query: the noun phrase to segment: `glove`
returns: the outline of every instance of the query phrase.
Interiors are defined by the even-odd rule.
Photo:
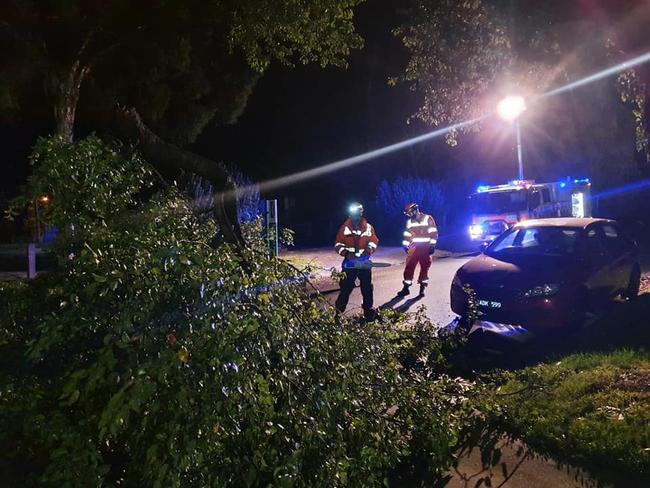
[[[435,245],[434,247],[433,245],[429,247],[428,255],[429,253],[429,255],[433,255],[435,251]]]

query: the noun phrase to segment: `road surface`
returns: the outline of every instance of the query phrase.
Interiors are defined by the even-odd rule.
[[[401,247],[382,247],[373,256],[373,262],[390,264],[386,267],[373,268],[373,279],[375,307],[390,307],[404,311],[415,311],[421,306],[425,306],[427,315],[433,323],[446,326],[455,316],[449,307],[449,294],[451,282],[457,269],[469,260],[471,256],[453,254],[437,250],[429,274],[430,282],[424,297],[418,297],[419,287],[415,283],[411,288],[411,295],[397,299],[396,294],[402,287],[402,275],[404,268],[405,254]],[[333,304],[338,294],[338,285],[327,278],[330,268],[340,269],[341,260],[331,247],[288,252],[286,257],[295,263],[301,265],[311,264],[320,270],[320,276],[315,282]],[[352,293],[346,314],[362,314],[360,289],[356,287]],[[416,268],[416,279],[420,269]]]

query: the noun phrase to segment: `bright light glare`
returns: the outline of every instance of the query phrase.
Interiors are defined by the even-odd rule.
[[[593,195],[591,199],[605,199],[616,196],[650,188],[650,179],[646,179],[619,187],[609,189]]]
[[[650,61],[650,52],[649,52],[624,62],[598,72],[594,74],[568,84],[549,91],[541,96],[546,97],[559,94],[587,84],[591,83],[634,67],[647,62]]]
[[[515,120],[526,110],[526,106],[524,98],[520,96],[507,96],[498,103],[496,109],[499,116],[503,119],[511,122]]]
[[[475,240],[479,238],[484,232],[483,225],[481,224],[474,224],[469,226],[469,232],[471,239]]]
[[[317,177],[332,173],[363,162],[392,153],[430,139],[436,138],[456,130],[473,125],[488,118],[488,114],[483,116],[433,131],[416,137],[318,167],[262,182],[258,185],[253,185],[246,187],[240,187],[238,191],[256,190],[266,192],[275,190]],[[559,94],[601,79],[650,61],[650,52],[606,69],[584,78],[549,91],[539,96],[544,97]],[[526,108],[525,100],[519,96],[510,96],[502,100],[497,107],[498,115],[507,120],[515,120]],[[235,196],[234,192],[226,192],[222,194],[225,198],[231,198]]]
[[[344,159],[311,169],[295,173],[263,182],[259,184],[259,190],[262,192],[270,191],[338,171],[354,165],[380,157],[400,150],[415,144],[439,137],[446,134],[475,124],[486,117],[481,117],[438,129],[413,138],[409,139],[361,154]]]
[[[349,214],[352,215],[359,214],[363,212],[363,206],[360,204],[351,204],[348,209]]]

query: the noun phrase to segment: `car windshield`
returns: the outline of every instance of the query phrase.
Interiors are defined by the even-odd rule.
[[[553,255],[558,256],[574,254],[577,250],[580,233],[580,228],[556,227],[545,226],[535,227],[514,228],[499,237],[494,243],[487,248],[486,253],[490,255],[502,256],[509,255]]]
[[[522,190],[513,190],[511,191],[487,192],[473,194],[470,198],[472,206],[473,213],[480,214],[487,214],[515,212],[526,209],[527,205],[527,192]]]

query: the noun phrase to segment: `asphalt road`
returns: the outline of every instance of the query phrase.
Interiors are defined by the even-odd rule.
[[[374,254],[372,260],[378,264],[382,263],[390,265],[385,267],[377,267],[373,269],[374,307],[390,307],[404,311],[414,311],[425,305],[427,314],[433,323],[446,326],[455,316],[449,307],[449,294],[451,282],[457,269],[469,260],[471,256],[453,254],[437,250],[429,274],[430,282],[424,297],[418,297],[419,287],[415,283],[411,288],[411,294],[403,298],[396,298],[396,294],[402,287],[402,277],[405,260],[405,253],[401,248],[391,247],[382,247]],[[324,270],[334,267],[339,269],[341,260],[331,248],[311,249],[290,253],[290,259],[298,261],[302,264],[310,263]],[[333,304],[337,296],[336,285],[325,278],[327,272],[323,271],[319,286]],[[352,293],[346,314],[362,314],[360,291],[358,287]],[[420,269],[416,268],[416,280]]]

